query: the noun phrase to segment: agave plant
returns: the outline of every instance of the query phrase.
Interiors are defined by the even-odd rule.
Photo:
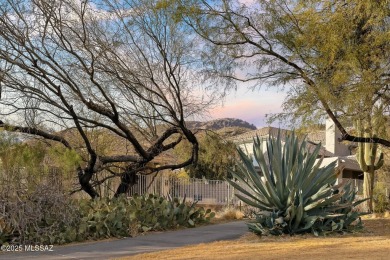
[[[355,192],[350,183],[336,185],[337,176],[336,161],[324,167],[320,167],[323,158],[317,160],[321,146],[317,145],[313,151],[309,151],[306,140],[301,141],[293,134],[285,136],[283,142],[279,131],[277,137],[269,137],[266,141],[266,151],[262,151],[262,142],[258,137],[254,139],[254,157],[260,167],[261,173],[256,170],[251,158],[240,149],[238,149],[242,162],[238,165],[238,169],[232,173],[235,180],[227,180],[239,193],[235,195],[245,203],[257,209],[256,219],[248,224],[250,230],[259,234],[270,234],[279,235],[283,233],[293,234],[311,231],[316,234],[332,231],[348,230],[356,219],[360,224],[360,216],[365,213],[356,212],[353,208],[364,200],[355,202]]]

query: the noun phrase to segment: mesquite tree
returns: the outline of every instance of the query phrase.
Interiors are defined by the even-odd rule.
[[[354,136],[345,126],[352,123],[358,119],[368,122],[372,116],[371,112],[374,108],[382,106],[385,117],[389,115],[390,105],[389,85],[390,79],[390,46],[388,38],[390,26],[389,20],[390,8],[387,1],[371,1],[357,0],[343,1],[321,0],[284,0],[262,1],[222,0],[218,1],[196,0],[177,0],[181,5],[177,13],[179,17],[205,39],[205,69],[210,76],[225,83],[234,85],[236,81],[253,82],[254,88],[262,85],[271,86],[288,86],[289,91],[283,106],[285,111],[276,118],[296,119],[303,124],[317,122],[325,117],[331,118],[342,134],[341,140],[360,142],[378,143],[390,147],[390,142],[385,135],[374,137]]]
[[[185,119],[202,111],[210,104],[202,95],[197,68],[196,38],[187,32],[187,28],[172,21],[171,8],[156,8],[156,1],[140,0],[117,1],[113,0],[94,1],[62,0],[5,0],[0,2],[0,24],[1,128],[10,131],[16,131],[60,143],[68,149],[87,153],[77,170],[77,176],[82,189],[93,198],[98,196],[92,178],[105,170],[113,173],[106,178],[120,177],[121,182],[116,191],[116,195],[126,192],[136,181],[136,173],[141,172],[147,173],[183,167],[197,160],[198,144],[195,136],[186,126]],[[99,152],[93,144],[89,134],[91,128],[115,137],[126,149],[118,149],[118,154],[107,155]],[[152,164],[159,157],[185,139],[191,144],[191,155],[180,162],[162,164]],[[80,141],[76,143],[68,132],[77,132]]]

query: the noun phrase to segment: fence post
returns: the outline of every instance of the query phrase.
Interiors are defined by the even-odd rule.
[[[227,195],[227,207],[229,207],[230,197],[230,185],[231,184],[227,183],[227,192],[228,190]]]
[[[235,206],[234,203],[234,197],[235,189],[236,188],[232,187],[231,200],[229,203],[234,207]]]

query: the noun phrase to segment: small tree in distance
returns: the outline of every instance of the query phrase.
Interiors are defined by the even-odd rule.
[[[222,180],[226,178],[231,178],[229,171],[235,164],[238,157],[236,146],[233,142],[225,140],[222,136],[215,132],[205,131],[197,135],[199,142],[199,158],[197,163],[186,166],[185,170],[189,177],[194,178],[204,178],[214,180]],[[189,143],[184,143],[175,149],[176,157],[186,157],[191,153]]]

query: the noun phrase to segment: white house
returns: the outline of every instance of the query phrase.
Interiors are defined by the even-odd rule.
[[[356,187],[359,193],[362,191],[363,179],[363,173],[356,159],[355,155],[352,155],[352,151],[355,146],[346,144],[339,141],[341,134],[331,119],[326,120],[325,130],[323,131],[308,133],[306,140],[308,141],[309,149],[310,150],[314,149],[317,144],[322,144],[319,155],[324,157],[322,164],[324,166],[329,164],[332,162],[337,161],[337,166],[341,172],[337,181],[342,181],[342,179],[351,179]],[[257,136],[260,138],[265,139],[271,136],[277,136],[279,129],[272,127],[264,127],[264,128],[253,130],[237,136],[231,137],[230,140],[237,144],[239,147],[249,155],[253,155],[253,139]],[[289,130],[280,130],[282,136],[292,132]],[[264,147],[262,147],[264,152],[266,149],[265,142],[263,142]],[[255,167],[257,164],[254,160]]]

